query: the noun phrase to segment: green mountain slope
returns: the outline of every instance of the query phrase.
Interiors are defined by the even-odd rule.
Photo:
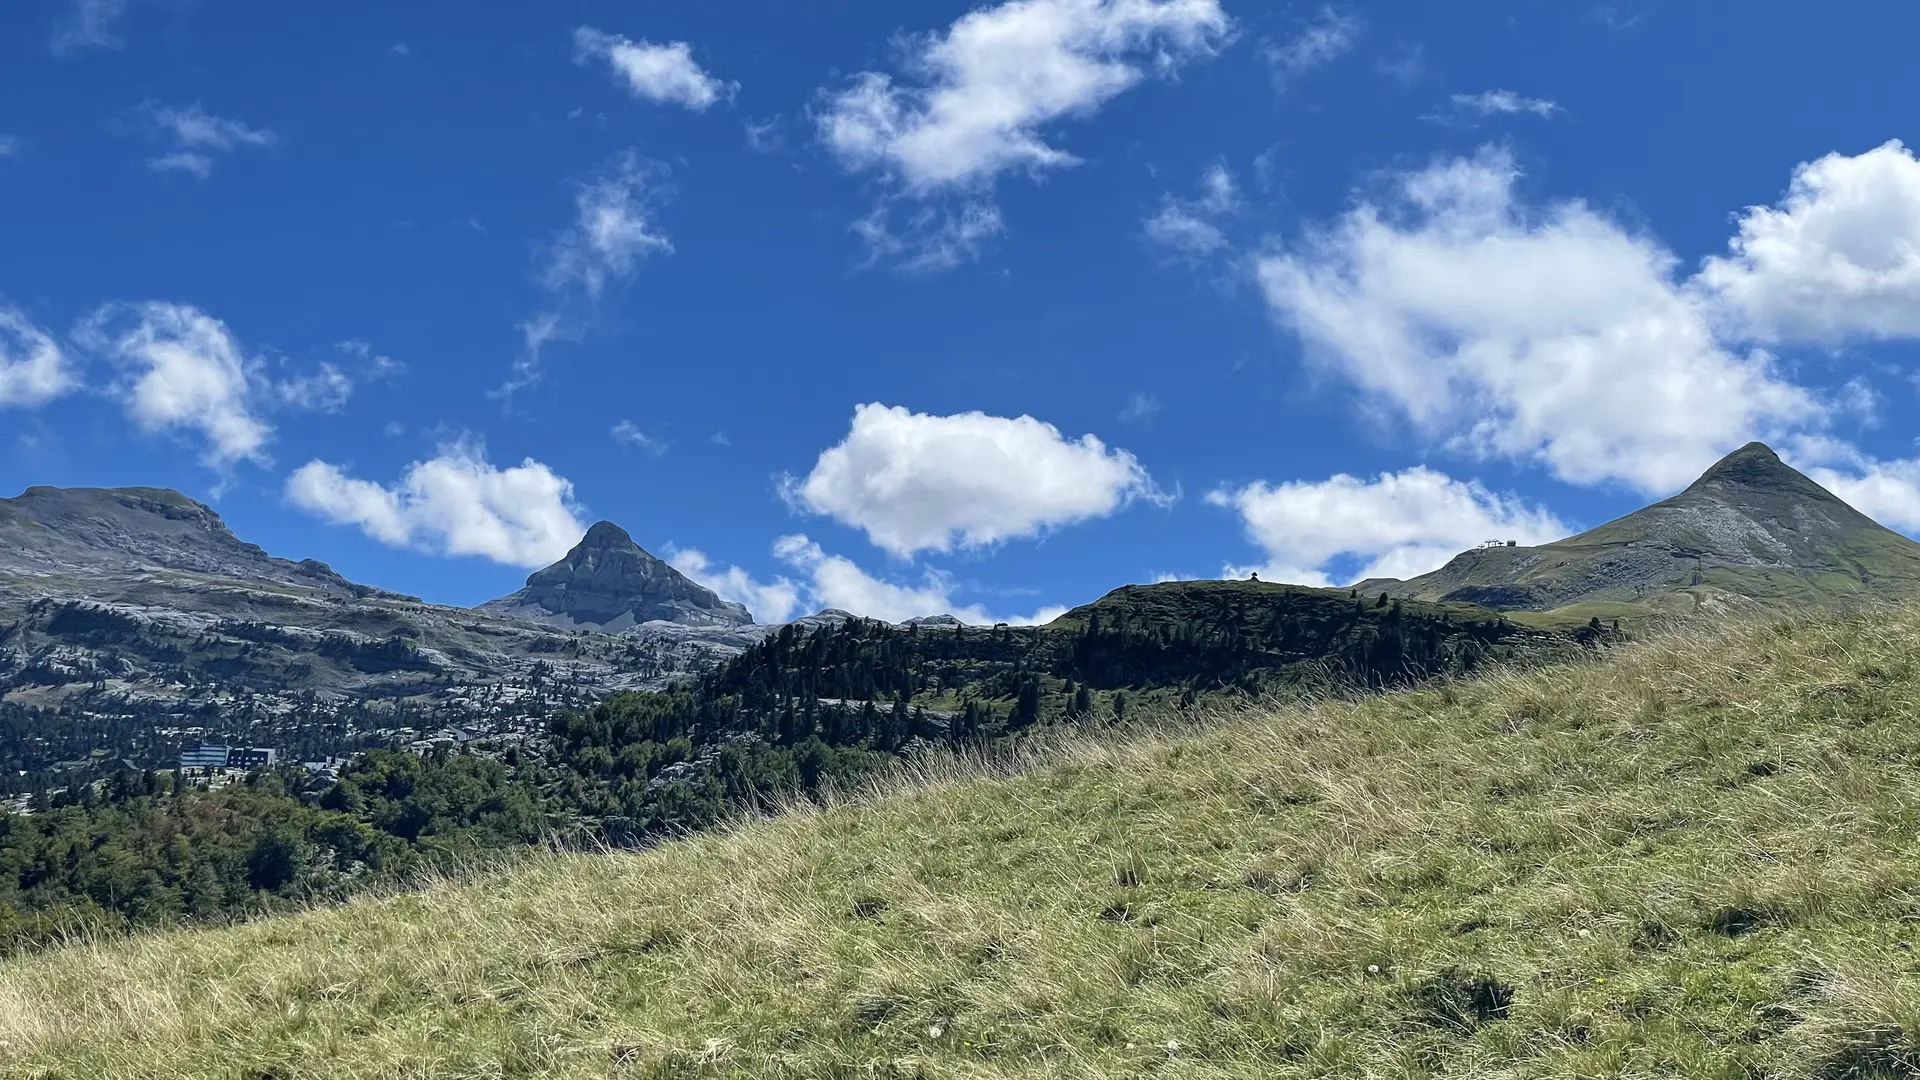
[[[1186,734],[1065,748],[1048,767],[1017,775],[947,773],[895,794],[618,855],[538,858],[522,868],[469,883],[236,927],[70,947],[0,963],[0,1077],[1091,1077],[1770,1077],[1793,1080],[1912,1075],[1920,1066],[1920,966],[1911,927],[1920,891],[1920,609],[1727,627],[1610,650],[1605,659],[1307,708],[1229,714]]]
[[[1503,610],[1544,611],[1578,605],[1596,605],[1573,613],[1574,621],[1655,612],[1678,614],[1762,605],[1823,603],[1920,596],[1920,544],[1877,524],[1783,462],[1765,445],[1755,442],[1726,457],[1678,495],[1575,536],[1536,547],[1490,547],[1465,552],[1437,571],[1402,582],[1381,580],[1360,583],[1362,592],[1381,590],[1409,598],[1468,601]]]

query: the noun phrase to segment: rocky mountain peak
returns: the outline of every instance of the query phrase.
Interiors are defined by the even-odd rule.
[[[1920,544],[1880,525],[1786,463],[1767,445],[1754,441],[1722,458],[1679,494],[1567,538],[1540,546],[1470,550],[1434,572],[1385,586],[1386,591],[1406,598],[1469,601],[1497,608],[1545,610],[1600,602],[1617,614],[1678,613],[1752,603],[1800,605],[1848,601],[1864,595],[1888,599],[1920,595]]]
[[[723,600],[638,545],[624,529],[609,521],[596,522],[563,559],[531,575],[522,590],[480,606],[487,613],[541,622],[563,628],[616,633],[649,621],[665,621],[687,626],[718,627],[751,625],[752,617],[743,606]]]
[[[1783,496],[1820,503],[1839,503],[1838,499],[1824,488],[1787,464],[1765,443],[1754,441],[1730,453],[1705,471],[1682,495],[1714,495],[1726,501]]]
[[[632,547],[643,552],[624,529],[612,522],[603,520],[592,525],[583,538],[579,546],[590,551],[604,551]]]

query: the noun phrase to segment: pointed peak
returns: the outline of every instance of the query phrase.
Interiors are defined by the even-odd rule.
[[[582,539],[581,545],[591,549],[603,549],[630,545],[634,543],[630,535],[621,527],[609,521],[602,520],[590,527]]]
[[[1710,487],[1737,486],[1751,488],[1818,488],[1810,480],[1787,464],[1766,444],[1755,440],[1728,454],[1705,471],[1686,491],[1691,492]]]

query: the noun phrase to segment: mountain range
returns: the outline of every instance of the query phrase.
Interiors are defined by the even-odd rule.
[[[596,699],[619,689],[660,689],[676,678],[713,669],[775,631],[643,549],[613,522],[597,522],[561,560],[531,575],[522,589],[473,609],[445,606],[349,581],[321,562],[279,559],[236,537],[212,508],[173,491],[150,488],[76,489],[36,487],[0,503],[0,703],[46,709],[140,708],[181,715],[244,706],[271,716],[328,702],[404,710],[450,722],[511,712],[498,687],[511,686],[528,711]],[[1491,546],[1464,552],[1436,571],[1407,580],[1373,579],[1352,587],[1358,595],[1447,604],[1539,628],[1572,627],[1603,619],[1920,595],[1920,545],[1875,523],[1754,442],[1721,460],[1679,495],[1563,540],[1537,546]],[[1203,593],[1167,586],[1128,586],[1128,603],[1172,629],[1205,616]],[[801,627],[838,624],[847,613],[827,611],[800,621]],[[1280,604],[1278,594],[1234,602]],[[955,622],[930,613],[922,627]]]

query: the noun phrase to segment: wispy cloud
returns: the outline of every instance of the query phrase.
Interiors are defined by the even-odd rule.
[[[1176,256],[1189,259],[1199,259],[1228,247],[1230,242],[1219,222],[1239,209],[1241,203],[1238,186],[1231,172],[1222,165],[1214,165],[1203,174],[1197,197],[1183,198],[1170,194],[1163,196],[1159,209],[1145,220],[1142,231],[1150,242]]]
[[[610,429],[610,434],[614,441],[621,446],[639,450],[656,457],[663,455],[671,444],[664,439],[648,434],[630,420],[622,419]]]
[[[1350,51],[1365,30],[1365,23],[1358,16],[1338,11],[1330,5],[1322,8],[1317,17],[1295,36],[1285,41],[1267,45],[1261,53],[1271,68],[1274,85],[1283,92],[1304,75],[1325,66]]]
[[[666,196],[664,164],[647,160],[630,149],[616,158],[600,174],[576,186],[574,221],[547,247],[540,273],[542,282],[553,294],[555,305],[518,325],[524,342],[509,379],[491,395],[510,402],[512,395],[538,381],[545,344],[579,339],[607,284],[630,277],[640,261],[651,255],[673,253],[674,245],[653,220],[656,207]]]
[[[51,50],[58,56],[71,56],[89,49],[119,50],[127,44],[117,28],[129,6],[129,0],[75,0],[64,18],[57,22],[50,43]]]
[[[1451,100],[1456,109],[1484,116],[1500,114],[1528,114],[1542,118],[1549,118],[1562,111],[1561,106],[1551,100],[1527,97],[1509,90],[1493,90],[1474,94],[1453,94]]]
[[[1148,422],[1161,411],[1162,405],[1154,395],[1143,392],[1135,392],[1117,416],[1122,422],[1131,424]]]
[[[251,127],[240,121],[209,114],[197,103],[184,107],[165,106],[149,99],[140,109],[153,136],[171,144],[173,149],[149,159],[148,164],[153,170],[187,172],[201,179],[208,177],[214,166],[214,155],[227,153],[242,147],[269,147],[277,142],[277,135],[269,129]]]

